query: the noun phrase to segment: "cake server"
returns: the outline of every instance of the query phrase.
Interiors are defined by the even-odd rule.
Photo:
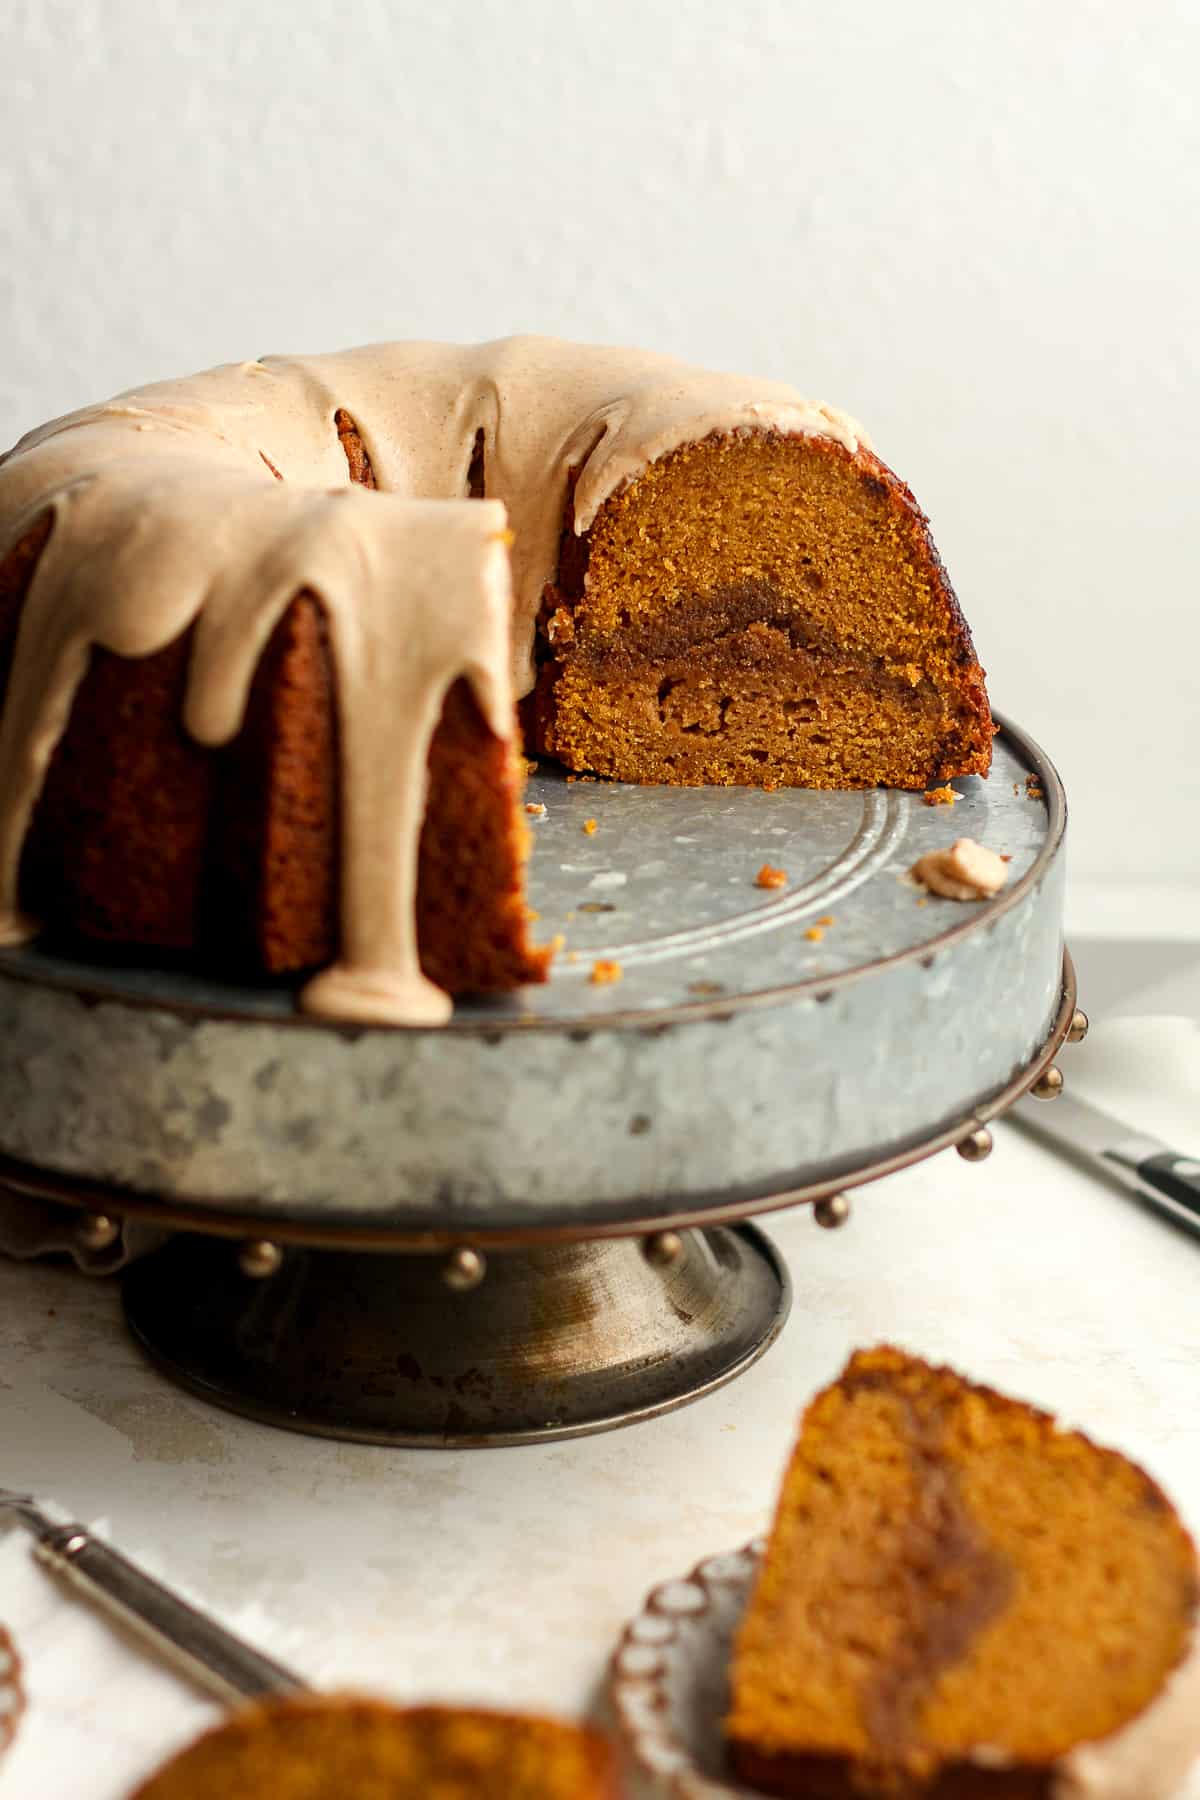
[[[1103,1172],[1180,1225],[1200,1233],[1200,1157],[1183,1156],[1152,1136],[1134,1131],[1099,1108],[1064,1091],[1050,1104],[1028,1098],[1019,1102],[1007,1116],[1088,1167]]]
[[[29,1529],[35,1541],[35,1554],[46,1565],[165,1654],[175,1666],[224,1700],[304,1691],[307,1684],[281,1664],[253,1649],[216,1621],[181,1598],[78,1523],[59,1523],[51,1519],[30,1496],[0,1488],[0,1513],[10,1512]]]

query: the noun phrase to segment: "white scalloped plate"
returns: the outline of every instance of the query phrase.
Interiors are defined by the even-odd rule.
[[[728,1772],[721,1727],[728,1708],[728,1668],[733,1639],[748,1599],[764,1546],[759,1539],[739,1551],[705,1559],[687,1577],[663,1584],[649,1594],[640,1613],[626,1626],[611,1665],[611,1693],[620,1729],[637,1767],[673,1800],[753,1800],[753,1791],[736,1784]]]
[[[20,1663],[14,1646],[8,1634],[0,1626],[0,1756],[7,1749],[15,1735],[20,1716],[24,1708],[24,1694],[21,1682]]]

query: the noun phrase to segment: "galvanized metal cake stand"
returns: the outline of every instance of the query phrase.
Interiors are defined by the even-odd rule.
[[[921,794],[630,788],[542,771],[531,780],[532,898],[542,933],[566,939],[550,984],[501,1001],[460,1006],[446,1030],[337,1028],[300,1015],[292,988],[233,988],[174,971],[89,962],[39,946],[0,954],[0,1177],[11,1189],[83,1211],[78,1238],[95,1251],[138,1220],[180,1235],[129,1268],[123,1298],[133,1334],[171,1376],[212,1400],[268,1422],[335,1436],[404,1444],[509,1443],[588,1432],[652,1414],[699,1396],[747,1367],[781,1331],[791,1298],[785,1267],[749,1215],[807,1202],[825,1227],[847,1217],[846,1191],[950,1145],[977,1161],[992,1148],[987,1124],[1027,1089],[1050,1098],[1062,1084],[1052,1059],[1062,1041],[1085,1031],[1061,937],[1065,800],[1053,766],[1018,729],[1003,726],[990,779],[958,781],[954,805],[925,805]],[[926,896],[906,875],[918,855],[967,834],[1011,857],[1009,885],[993,902],[963,905]],[[763,865],[786,873],[786,886],[756,885]]]

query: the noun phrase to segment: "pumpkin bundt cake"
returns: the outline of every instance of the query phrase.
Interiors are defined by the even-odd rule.
[[[448,1016],[448,995],[544,979],[549,954],[529,945],[521,881],[527,846],[513,700],[522,699],[528,747],[576,768],[631,781],[922,788],[989,767],[991,727],[981,668],[922,513],[852,420],[783,386],[698,371],[667,357],[525,337],[477,347],[403,343],[314,358],[268,358],[142,389],[34,430],[0,465],[0,941],[17,942],[39,924],[113,944],[200,955],[223,971],[320,971],[302,992],[307,1008],[334,1017],[428,1024]]]
[[[132,1800],[395,1800],[619,1800],[623,1792],[614,1751],[597,1731],[550,1719],[485,1711],[430,1707],[404,1710],[367,1698],[332,1696],[274,1701],[245,1707],[201,1737],[136,1790]]]
[[[762,1567],[735,1647],[727,1735],[737,1776],[767,1794],[842,1800],[877,1794],[900,1800],[1159,1800],[1172,1793],[1200,1745],[1200,1651],[1197,1638],[1197,1561],[1192,1543],[1161,1489],[1128,1460],[1058,1426],[1050,1416],[888,1347],[855,1354],[842,1376],[810,1405],[787,1473]]]

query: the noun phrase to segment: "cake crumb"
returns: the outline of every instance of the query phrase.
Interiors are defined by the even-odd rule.
[[[780,889],[786,886],[789,878],[786,872],[765,862],[755,876],[755,886],[764,889]]]
[[[540,765],[537,759],[526,758],[521,759],[524,761],[526,773],[530,775],[536,774],[539,770]]]
[[[560,933],[555,935],[551,940],[548,947],[552,955],[556,954],[562,949],[566,942],[565,935]]]
[[[1026,779],[1026,796],[1032,800],[1044,800],[1045,793],[1039,777],[1036,773],[1030,773]]]
[[[590,818],[584,821],[582,829],[585,835],[594,835],[597,829],[597,822],[595,818]]]
[[[822,916],[817,919],[816,924],[821,927],[830,927],[834,925],[835,921],[834,915],[827,914]]]
[[[572,644],[575,634],[574,618],[569,609],[559,606],[546,622],[545,629],[546,636],[551,645],[558,647]]]
[[[926,853],[912,866],[911,875],[932,893],[944,898],[960,901],[984,900],[996,894],[1008,879],[1008,868],[1000,855],[965,836],[946,849]]]
[[[944,805],[953,805],[961,796],[952,786],[946,784],[927,791],[923,794],[924,803],[929,806]]]
[[[825,934],[821,925],[813,925],[806,929],[804,935],[806,939],[815,943],[822,941]]]
[[[544,804],[533,802],[526,802],[525,806],[525,810],[528,815],[535,817],[542,817],[546,815],[547,808]]]
[[[528,922],[535,922],[541,919],[540,911],[526,905],[525,912],[525,917]]]
[[[599,958],[593,964],[590,976],[591,982],[596,985],[610,984],[619,981],[623,975],[623,968],[619,961],[606,958]]]

